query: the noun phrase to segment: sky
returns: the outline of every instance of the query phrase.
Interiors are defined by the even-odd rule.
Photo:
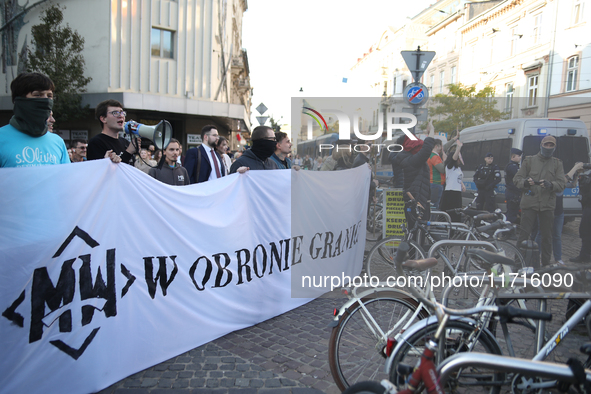
[[[401,27],[408,16],[414,16],[430,4],[427,0],[407,2],[402,0],[302,0],[298,1],[268,0],[248,0],[248,10],[244,13],[243,26],[243,48],[247,49],[250,72],[250,83],[254,90],[251,110],[253,128],[258,125],[256,108],[262,101],[269,109],[264,115],[272,116],[282,124],[289,124],[291,116],[291,97],[351,97],[351,81],[343,84],[342,79],[349,77],[349,70],[380,37],[384,30],[391,26]]]

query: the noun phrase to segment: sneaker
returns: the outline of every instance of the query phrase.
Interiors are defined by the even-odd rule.
[[[563,260],[559,260],[555,262],[555,265],[563,266],[566,265]]]
[[[579,256],[570,259],[571,262],[578,263],[590,263],[591,261],[591,257],[587,256],[583,256],[579,255]]]

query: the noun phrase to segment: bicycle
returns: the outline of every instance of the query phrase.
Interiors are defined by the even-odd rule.
[[[500,307],[492,305],[480,305],[476,307],[463,310],[454,310],[446,307],[422,294],[415,287],[409,286],[411,293],[425,305],[436,313],[425,321],[437,319],[437,327],[432,336],[424,340],[423,350],[415,368],[405,364],[397,364],[396,374],[390,376],[390,380],[383,380],[381,384],[363,382],[350,387],[345,393],[349,394],[363,392],[383,393],[387,392],[396,393],[395,383],[401,385],[404,381],[408,381],[410,388],[399,392],[399,394],[408,394],[419,392],[425,387],[429,393],[442,393],[443,389],[438,380],[435,365],[441,360],[453,354],[483,349],[487,353],[500,355],[501,351],[494,339],[486,335],[482,336],[474,329],[471,320],[457,317],[488,313],[496,313],[499,318],[509,320],[516,317],[551,320],[551,314],[541,312],[524,310],[508,307]],[[498,393],[504,381],[504,373],[491,370],[486,370],[473,365],[464,368],[453,376],[450,384],[452,388],[463,386],[473,387],[478,386],[490,387],[489,392]],[[405,256],[405,251],[402,247],[396,258],[396,265],[400,266]],[[417,322],[413,327],[422,325],[424,322]]]
[[[350,298],[339,310],[335,309],[333,321],[329,325],[332,329],[329,345],[329,363],[334,380],[338,387],[342,390],[361,379],[372,379],[383,374],[383,361],[391,352],[394,347],[396,338],[418,320],[425,319],[429,314],[426,308],[409,294],[397,289],[380,287],[359,292],[355,287],[352,292],[349,288],[343,288],[344,294]],[[416,271],[426,271],[438,262],[434,257],[418,264],[412,260],[406,260],[405,265]],[[477,244],[496,253],[496,249],[492,244],[473,240],[470,244]],[[435,300],[435,294],[430,291],[429,296]],[[408,244],[402,244],[402,249],[407,248]],[[441,241],[445,242],[459,242],[457,241]]]
[[[420,220],[421,214],[418,203],[412,198],[409,203],[410,209],[415,209],[419,219],[414,221],[414,227],[409,231],[403,226],[405,234],[403,238],[392,237],[383,239],[376,243],[369,252],[365,262],[366,271],[370,277],[375,276],[383,280],[396,274],[396,270],[393,264],[398,245],[403,241],[408,243],[411,249],[409,253],[409,259],[424,259],[427,254],[417,239],[425,238],[430,248],[442,239],[449,239],[448,234],[434,233],[431,228],[433,223]],[[525,261],[519,250],[511,244],[500,239],[498,235],[508,231],[513,231],[510,223],[498,224],[492,227],[484,227],[478,228],[474,225],[485,220],[492,220],[504,217],[499,213],[493,214],[487,213],[478,215],[473,220],[470,227],[463,224],[455,223],[451,226],[446,227],[448,231],[457,231],[465,234],[466,240],[479,240],[480,234],[485,234],[491,230],[495,233],[487,237],[487,241],[492,243],[508,257],[518,261],[521,267],[525,266]],[[472,265],[478,272],[482,269],[471,260],[465,258],[465,246],[456,255],[455,250],[450,247],[446,250],[440,250],[438,254],[444,261],[444,273],[448,276],[454,276],[461,272],[469,272]],[[409,275],[416,275],[416,272],[404,271]],[[474,290],[475,296],[479,296]]]
[[[407,329],[398,341],[399,345],[395,348],[387,362],[387,369],[390,374],[390,380],[395,382],[397,372],[393,366],[402,363],[412,362],[417,356],[417,348],[424,344],[438,328],[438,323],[430,318],[423,324],[416,324]],[[585,321],[588,329],[588,334],[591,335],[589,328],[591,321],[587,316],[591,311],[591,299],[581,304],[579,308],[564,324],[555,334],[544,343],[545,337],[545,323],[541,322],[533,327],[535,333],[537,354],[533,357],[533,361],[541,361],[545,359],[555,350],[558,343],[563,341],[579,322]],[[517,376],[512,377],[511,383],[513,392],[521,392],[527,389],[539,389],[555,387],[558,382],[548,382],[534,381],[531,377]],[[468,334],[469,331],[476,333],[477,337],[485,342],[495,342],[495,335],[489,329],[492,325],[488,325],[486,320],[481,317],[468,322],[470,326],[464,330],[469,339],[472,334]],[[511,337],[505,322],[501,321],[504,336],[510,356],[515,357],[515,352],[513,348]],[[520,302],[521,309],[525,310],[523,304],[523,298],[533,297],[540,298],[540,294],[529,295],[520,293],[518,300],[511,300]],[[558,266],[546,268],[546,272],[554,272],[568,268]],[[545,312],[545,299],[540,299],[540,313]],[[516,324],[525,325],[525,323],[517,321]],[[589,267],[579,267],[584,270]],[[461,331],[456,331],[456,336]],[[533,323],[530,322],[530,330]],[[445,304],[445,295],[443,302]]]

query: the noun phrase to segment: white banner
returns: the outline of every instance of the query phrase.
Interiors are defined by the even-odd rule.
[[[251,171],[243,175],[237,174],[203,184],[175,187],[162,184],[131,166],[113,164],[107,159],[74,164],[0,170],[0,224],[0,312],[0,350],[0,393],[85,393],[99,391],[123,378],[238,329],[250,326],[307,303],[309,299],[291,298],[291,276],[296,267],[314,267],[305,271],[312,276],[320,268],[331,274],[358,274],[362,268],[369,168],[327,173],[280,171]],[[292,209],[299,214],[292,228]]]

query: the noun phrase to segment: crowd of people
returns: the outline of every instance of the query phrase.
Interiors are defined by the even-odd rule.
[[[561,237],[564,222],[563,199],[563,190],[567,187],[575,187],[583,169],[583,163],[578,163],[565,175],[562,162],[553,156],[557,142],[554,136],[545,136],[541,141],[539,153],[522,159],[523,151],[511,147],[510,160],[505,167],[505,200],[507,205],[506,216],[507,220],[520,225],[517,244],[521,246],[525,240],[535,240],[541,251],[541,265],[548,266],[553,256],[556,264],[563,265]],[[444,211],[462,207],[462,192],[466,191],[462,168],[464,164],[461,154],[462,142],[456,137],[443,146],[440,142],[435,143],[427,163],[429,168],[430,186],[430,202],[437,208]],[[502,171],[494,162],[494,155],[489,152],[484,155],[484,162],[475,169],[473,180],[477,188],[476,209],[493,212],[497,209],[495,187],[502,181]],[[591,263],[591,217],[584,217],[581,222],[580,235],[583,241],[582,249],[578,256],[569,261],[580,263]],[[583,212],[591,199],[591,186],[588,191],[581,187]],[[452,221],[461,221],[458,213],[450,213]],[[591,216],[591,206],[588,211]]]
[[[163,151],[151,145],[146,149],[142,148],[141,136],[133,135],[130,141],[119,136],[125,127],[126,113],[121,102],[111,99],[99,103],[94,112],[102,132],[87,141],[73,139],[70,149],[66,149],[63,139],[51,132],[55,121],[52,110],[55,87],[50,78],[40,73],[22,73],[11,82],[11,89],[14,115],[8,124],[0,129],[0,167],[20,167],[71,163],[108,158],[113,162],[131,165],[160,181],[172,185],[186,185],[206,182],[232,174],[255,170],[285,169],[327,171],[353,168],[369,162],[368,153],[354,153],[355,140],[339,141],[329,156],[316,158],[295,156],[292,160],[292,144],[287,134],[265,126],[255,127],[251,135],[251,148],[242,152],[231,153],[228,149],[228,140],[220,136],[215,125],[207,125],[201,129],[202,144],[182,154],[182,144],[173,137]],[[556,263],[562,263],[560,240],[564,215],[562,208],[562,193],[565,187],[573,187],[579,182],[583,215],[579,232],[584,244],[578,257],[570,260],[577,262],[591,262],[591,177],[588,173],[583,174],[583,163],[578,163],[565,175],[561,161],[553,156],[557,141],[553,136],[546,136],[541,141],[539,154],[523,158],[520,149],[511,148],[511,160],[505,167],[507,219],[522,226],[518,242],[537,237],[541,246],[541,264],[549,265],[552,253]],[[447,210],[462,207],[462,194],[466,189],[463,178],[462,142],[457,136],[444,145],[441,141],[429,136],[425,139],[412,139],[404,135],[396,141],[404,150],[389,154],[394,176],[394,187],[403,188],[405,200],[410,198],[408,192],[429,212],[431,202],[436,209]],[[502,181],[502,171],[494,162],[493,153],[486,153],[482,164],[475,169],[474,182],[478,190],[477,209],[495,211],[495,186]],[[370,199],[377,182],[372,182],[369,193]],[[409,226],[414,218],[408,216]]]

